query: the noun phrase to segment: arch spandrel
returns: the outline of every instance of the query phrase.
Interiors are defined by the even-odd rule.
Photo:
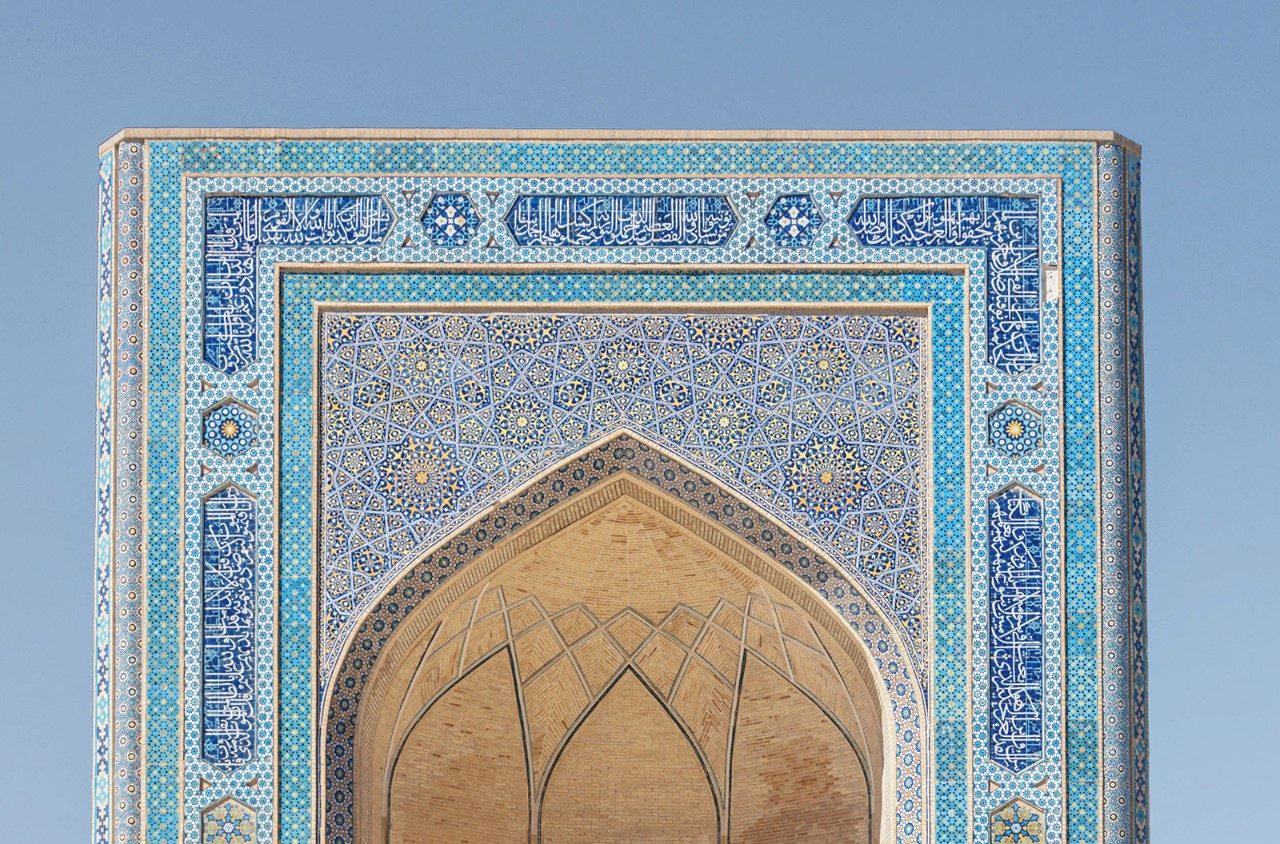
[[[846,731],[872,775],[875,823],[884,825],[901,790],[902,731],[890,722],[902,705],[891,697],[907,688],[914,712],[919,712],[918,692],[902,658],[896,658],[890,629],[861,596],[812,550],[708,480],[647,445],[624,435],[589,451],[467,528],[463,542],[490,542],[463,565],[455,565],[456,542],[419,563],[373,609],[345,658],[326,705],[326,841],[352,825],[335,816],[351,810],[356,830],[383,822],[365,786],[387,779],[375,772],[382,757],[449,687],[494,649],[510,647],[523,691],[541,684],[565,690],[554,700],[523,701],[529,723],[526,750],[534,794],[545,785],[545,764],[564,747],[566,737],[536,736],[533,711],[568,735],[573,720],[599,700],[599,691],[628,669],[643,677],[699,750],[719,802],[728,801],[729,722],[713,728],[737,681],[724,668],[747,652],[771,664]],[[608,567],[577,552],[603,545],[644,548],[664,566],[664,577],[638,582],[633,573],[654,568],[638,556]],[[917,721],[909,726],[914,759],[923,758],[923,729]],[[495,537],[499,525],[521,515],[526,517],[516,530]],[[430,568],[434,556],[449,555],[447,578]],[[594,465],[596,475],[568,485],[583,463]],[[609,573],[623,575],[613,595],[606,587]],[[825,595],[802,583],[802,576],[823,587]],[[662,490],[654,479],[667,479],[674,492]],[[522,648],[535,668],[520,665]],[[889,687],[885,674],[902,672]]]

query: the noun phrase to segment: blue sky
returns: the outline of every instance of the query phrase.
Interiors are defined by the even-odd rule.
[[[1280,5],[1272,3],[701,3],[355,3],[28,3],[0,0],[0,284],[5,292],[0,420],[2,651],[8,670],[0,698],[0,807],[7,841],[83,841],[89,832],[92,485],[96,147],[119,128],[132,125],[748,128],[1116,129],[1143,143],[1149,479],[1153,819],[1159,842],[1253,840],[1279,790],[1273,602],[1279,593],[1280,455],[1280,298],[1275,277],[1280,116]]]

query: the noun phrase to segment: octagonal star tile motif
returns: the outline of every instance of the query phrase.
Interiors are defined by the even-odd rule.
[[[823,216],[818,210],[810,194],[793,194],[780,196],[771,207],[765,218],[765,226],[779,247],[806,247],[811,245],[824,221]]]
[[[258,840],[256,811],[232,797],[227,797],[206,808],[202,813],[201,836],[201,844],[254,844]]]
[[[990,825],[990,844],[1044,844],[1044,813],[1039,807],[1019,798],[1005,803],[992,814]]]
[[[988,429],[991,444],[1013,457],[1019,457],[1039,447],[1042,442],[1042,414],[1030,407],[1015,401],[1010,401],[1002,405],[988,416]]]
[[[258,415],[254,409],[232,398],[228,398],[205,411],[203,415],[203,443],[212,451],[225,458],[231,458],[245,453],[257,439]]]
[[[468,194],[464,193],[437,193],[432,196],[427,208],[422,217],[422,221],[430,239],[436,246],[453,247],[466,245],[474,236],[479,227],[480,219]]]

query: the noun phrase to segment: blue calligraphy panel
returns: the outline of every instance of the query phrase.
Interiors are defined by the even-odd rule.
[[[229,375],[241,370],[257,358],[257,250],[259,246],[354,245],[378,244],[385,239],[395,218],[381,196],[347,196],[211,196],[206,199],[204,269],[204,360]]]
[[[256,504],[250,495],[232,486],[211,494],[204,504],[203,522],[202,617],[202,757],[211,764],[231,767],[251,761],[256,746],[255,691]]]
[[[619,194],[615,195],[519,195],[504,219],[517,244],[522,246],[723,246],[737,227],[738,219],[727,197],[720,195],[652,195]]]
[[[1023,372],[1041,361],[1039,200],[1031,197],[975,196],[967,197],[871,197],[860,200],[847,221],[861,244],[869,246],[916,247],[980,247],[987,250],[987,341],[989,361],[1000,370],[1012,373]]]
[[[1024,770],[1040,760],[1043,747],[1044,572],[1043,553],[1044,522],[1042,499],[1025,489],[1014,485],[988,501],[990,674],[990,753],[993,761],[1016,773]]]

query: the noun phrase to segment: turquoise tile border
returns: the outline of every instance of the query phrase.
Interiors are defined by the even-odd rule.
[[[112,151],[100,156],[98,194],[98,251],[97,336],[94,568],[94,761],[93,774],[94,844],[106,844],[110,838],[111,816],[112,722],[111,678],[112,662],[112,508],[113,490],[112,479],[114,410],[113,265],[115,254],[115,155]]]

